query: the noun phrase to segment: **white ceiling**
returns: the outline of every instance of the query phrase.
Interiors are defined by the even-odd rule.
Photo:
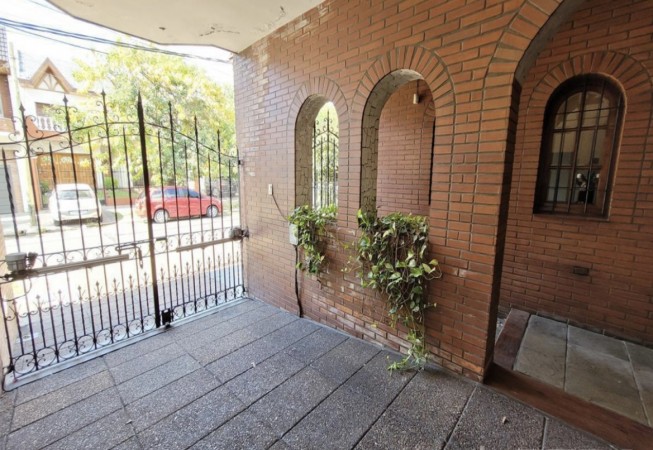
[[[48,0],[53,4],[75,17],[160,44],[211,45],[237,53],[245,49],[258,40],[321,3],[323,0],[178,0]]]

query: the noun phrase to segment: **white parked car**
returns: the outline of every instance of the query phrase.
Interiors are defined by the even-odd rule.
[[[48,203],[49,209],[53,222],[57,226],[66,221],[70,221],[93,220],[102,222],[102,208],[92,188],[86,184],[58,184],[51,194]]]

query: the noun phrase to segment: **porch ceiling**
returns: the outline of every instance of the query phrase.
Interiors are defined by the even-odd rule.
[[[75,17],[103,26],[160,44],[210,45],[238,53],[265,36],[322,2],[324,0],[282,0],[278,2],[271,2],[267,0],[186,0],[182,2],[174,0],[111,0],[48,0],[53,4]]]

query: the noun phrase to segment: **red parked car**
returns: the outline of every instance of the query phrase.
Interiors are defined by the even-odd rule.
[[[209,217],[215,217],[222,213],[222,205],[219,199],[211,196],[201,194],[194,190],[183,187],[168,186],[163,188],[163,195],[161,188],[154,188],[150,189],[150,197],[152,208],[152,220],[157,223],[162,223],[166,221],[170,218],[179,218],[205,215]],[[137,205],[137,212],[139,216],[146,217],[146,207],[145,194],[143,193],[139,198]]]

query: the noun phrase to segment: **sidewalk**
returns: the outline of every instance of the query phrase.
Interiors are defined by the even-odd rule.
[[[67,449],[216,448],[331,449],[410,449],[611,448],[606,444],[486,387],[434,368],[418,373],[389,373],[385,367],[398,355],[254,300],[245,300],[199,319],[21,387],[0,396],[1,447],[12,449],[58,448]]]

